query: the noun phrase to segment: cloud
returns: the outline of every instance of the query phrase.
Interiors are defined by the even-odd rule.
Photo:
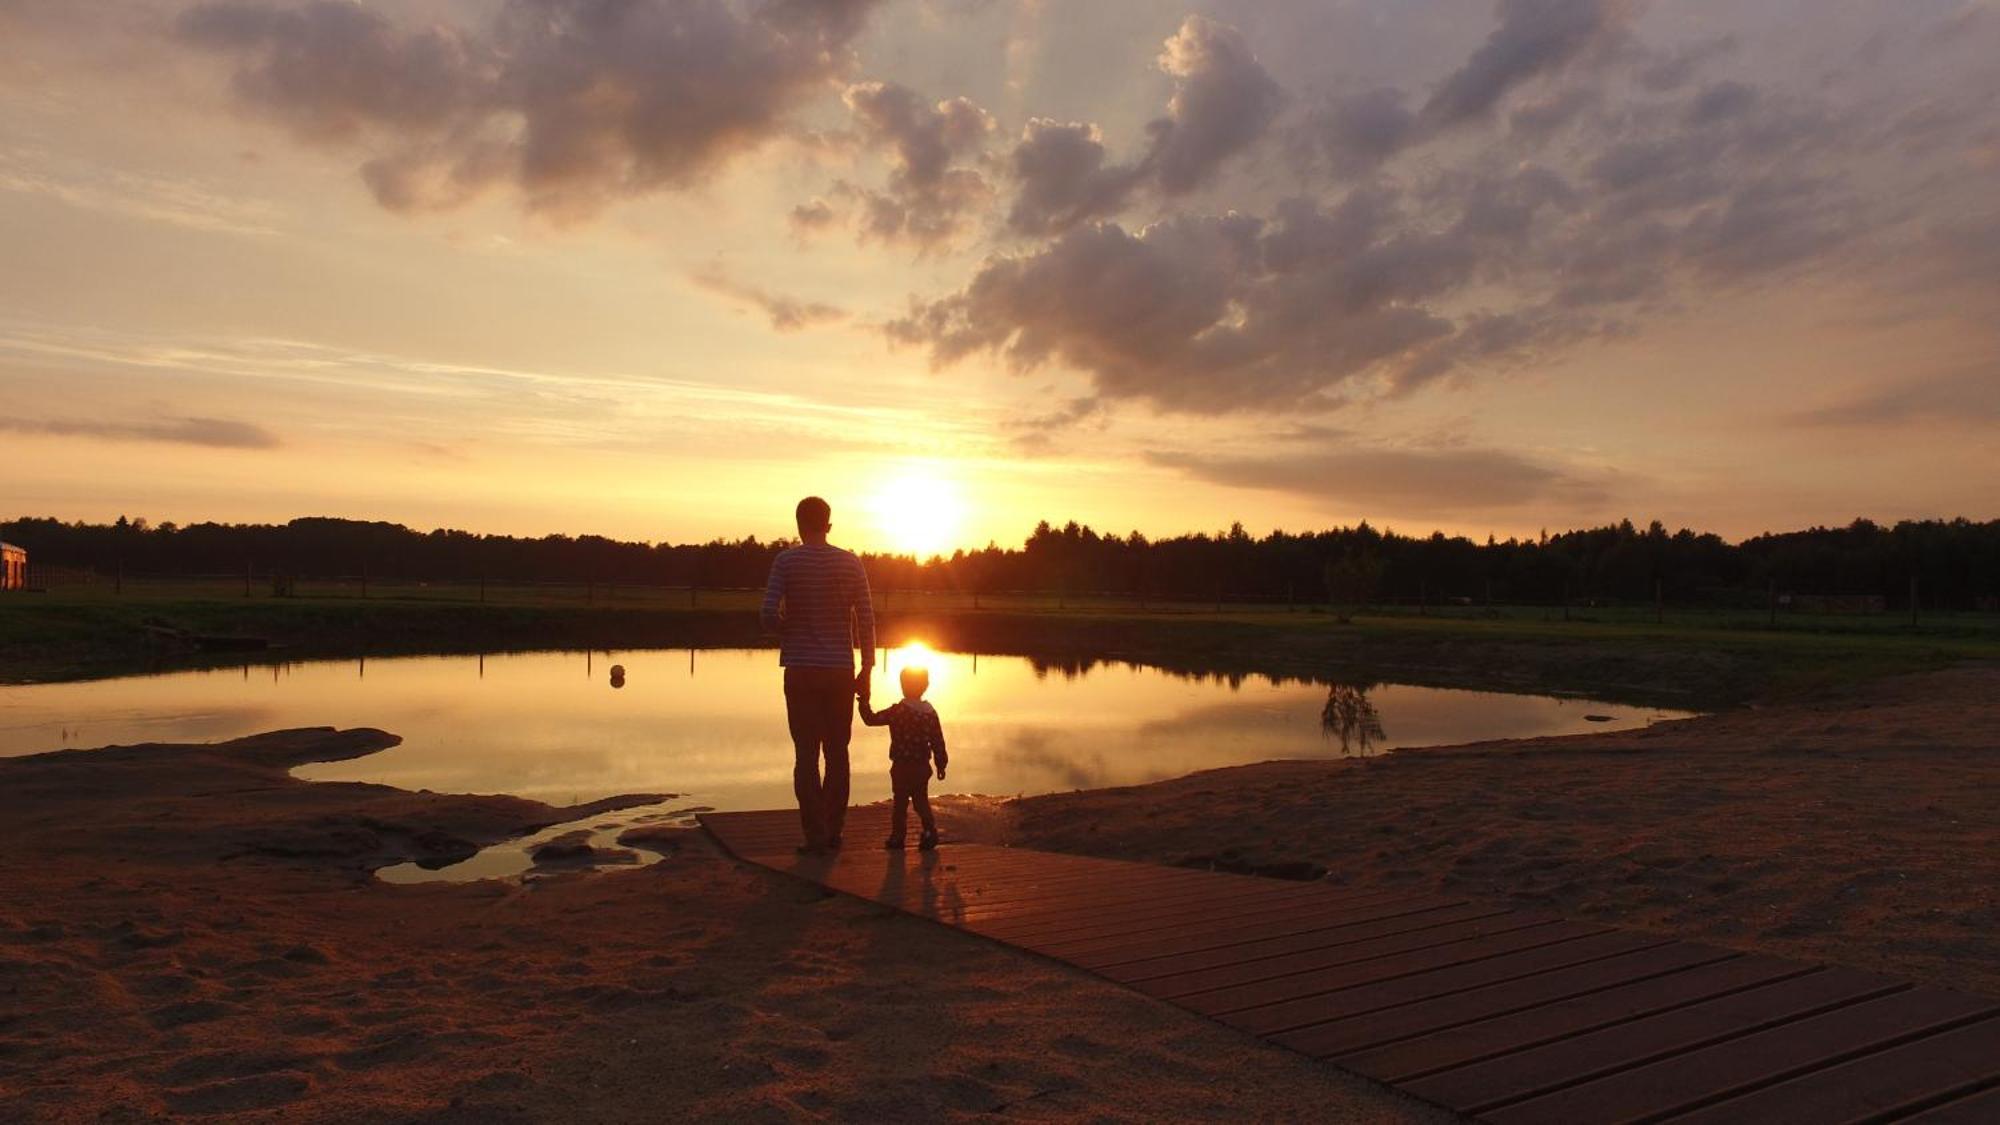
[[[1175,35],[1167,40],[1158,64],[1176,82],[1166,117],[1152,125],[1156,140],[1150,159],[1156,167],[1159,186],[1170,195],[1187,192],[1205,184],[1227,159],[1243,150],[1265,132],[1277,115],[1284,100],[1283,91],[1257,59],[1238,30],[1198,16],[1189,16]]]
[[[851,44],[874,0],[508,0],[488,28],[405,27],[356,2],[321,0],[286,7],[249,0],[213,0],[186,11],[177,25],[183,42],[235,59],[233,87],[238,101],[311,143],[355,145],[370,151],[361,174],[382,205],[402,212],[453,207],[497,186],[514,186],[532,210],[567,217],[584,217],[623,196],[688,187],[739,155],[785,133],[791,113],[852,68]]]
[[[1497,8],[1500,23],[1481,46],[1437,87],[1423,107],[1422,116],[1429,124],[1444,127],[1486,116],[1510,92],[1529,80],[1560,70],[1592,48],[1601,45],[1622,29],[1629,4],[1618,0],[1499,0]]]
[[[1404,92],[1393,88],[1379,88],[1344,97],[1326,100],[1310,112],[1306,129],[1339,174],[1353,173],[1374,167],[1409,143],[1416,135],[1417,119]]]
[[[104,440],[172,443],[223,449],[272,449],[282,444],[277,436],[265,428],[243,421],[202,417],[181,417],[141,423],[120,423],[74,420],[0,419],[0,431],[31,435],[80,437]]]
[[[1449,515],[1546,504],[1597,505],[1607,500],[1604,482],[1590,475],[1539,462],[1511,451],[1486,448],[1444,449],[1354,449],[1300,453],[1294,456],[1212,457],[1178,453],[1153,453],[1150,462],[1223,486],[1287,493],[1353,510],[1410,515]]]
[[[1007,158],[1017,189],[1007,217],[1009,229],[1023,235],[1042,236],[1059,233],[1082,222],[1118,215],[1140,189],[1150,187],[1170,198],[1209,184],[1229,160],[1249,148],[1269,130],[1286,101],[1285,93],[1254,55],[1240,31],[1192,14],[1164,44],[1157,65],[1174,80],[1165,115],[1148,124],[1149,141],[1141,158],[1128,163],[1111,163],[1100,128],[1093,124],[1032,118]]]
[[[1106,165],[1107,153],[1099,127],[1085,123],[1060,123],[1043,117],[1029,120],[1010,156],[1010,169],[1019,188],[1007,216],[1008,227],[1023,235],[1046,235],[1060,232],[1085,221],[1114,215],[1123,209],[1134,190],[1143,182],[1147,171],[1139,165]]]
[[[752,307],[767,317],[774,331],[786,333],[843,320],[850,314],[840,307],[822,302],[807,301],[772,293],[759,287],[732,279],[715,267],[691,275],[690,280],[699,287],[723,296],[735,303]]]
[[[1793,415],[1796,424],[1820,427],[1891,427],[1914,423],[1942,423],[1986,427],[2000,421],[2000,364],[1986,364],[1910,382],[1859,396],[1838,404]]]
[[[886,191],[855,190],[862,202],[862,233],[865,238],[909,242],[925,247],[947,244],[960,230],[967,214],[984,208],[994,195],[984,176],[974,168],[953,166],[960,157],[981,152],[994,124],[990,115],[963,97],[931,103],[909,88],[894,83],[870,82],[850,86],[844,96],[864,144],[887,151],[892,167]]]
[[[1589,313],[1527,301],[1505,311],[1448,315],[1444,302],[1482,277],[1482,246],[1499,237],[1518,238],[1537,204],[1515,201],[1529,215],[1487,216],[1468,208],[1461,222],[1438,231],[1410,219],[1394,191],[1364,188],[1329,209],[1308,198],[1285,201],[1269,219],[1235,213],[1218,216],[1181,215],[1132,232],[1110,223],[1073,229],[1037,251],[991,257],[961,292],[914,304],[908,315],[886,326],[892,341],[927,348],[934,365],[947,366],[980,351],[999,354],[1020,372],[1055,362],[1090,374],[1097,396],[1139,401],[1167,409],[1208,413],[1284,409],[1341,392],[1365,377],[1373,388],[1400,391],[1468,364],[1518,359],[1599,328]]]
[[[790,224],[795,234],[802,237],[818,233],[832,226],[837,218],[834,208],[824,198],[815,198],[807,202],[795,206],[790,213]]]

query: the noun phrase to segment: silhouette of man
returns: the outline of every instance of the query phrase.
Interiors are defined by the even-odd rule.
[[[813,855],[839,846],[850,789],[849,747],[856,694],[871,676],[875,648],[874,617],[866,573],[856,555],[828,544],[831,505],[816,496],[799,501],[796,516],[801,544],[777,555],[770,573],[761,610],[763,628],[779,637],[788,723],[795,750],[794,786],[805,841],[799,851]],[[857,646],[861,654],[858,675],[853,662]]]

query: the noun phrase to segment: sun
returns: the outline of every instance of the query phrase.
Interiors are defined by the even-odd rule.
[[[924,668],[930,677],[927,698],[935,700],[945,688],[951,677],[943,659],[922,640],[912,640],[888,652],[884,672],[888,684],[899,691],[900,676],[904,667]]]
[[[882,484],[868,503],[880,541],[891,551],[923,557],[948,552],[956,545],[964,515],[964,502],[956,483],[925,467],[919,466],[904,469]]]

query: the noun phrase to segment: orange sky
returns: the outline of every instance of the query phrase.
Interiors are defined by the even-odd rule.
[[[904,549],[1019,541],[1040,517],[1164,534],[1244,523],[1254,531],[1356,522],[1501,536],[1634,517],[1740,534],[1868,517],[1993,516],[2000,469],[2000,71],[2000,6],[1981,0],[1620,3],[1607,0],[1439,0],[1046,3],[1038,0],[682,0],[678,3],[18,0],[0,6],[0,438],[9,452],[0,517],[274,520],[319,513],[519,533],[592,532],[647,539],[784,534],[798,494],[827,494],[847,543]]]

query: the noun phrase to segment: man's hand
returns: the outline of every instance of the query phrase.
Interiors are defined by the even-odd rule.
[[[864,700],[870,698],[872,692],[871,683],[872,667],[863,667],[857,675],[854,684],[854,690],[857,697]]]
[[[939,767],[936,772],[936,776],[939,781],[945,780],[946,770],[944,767]]]

